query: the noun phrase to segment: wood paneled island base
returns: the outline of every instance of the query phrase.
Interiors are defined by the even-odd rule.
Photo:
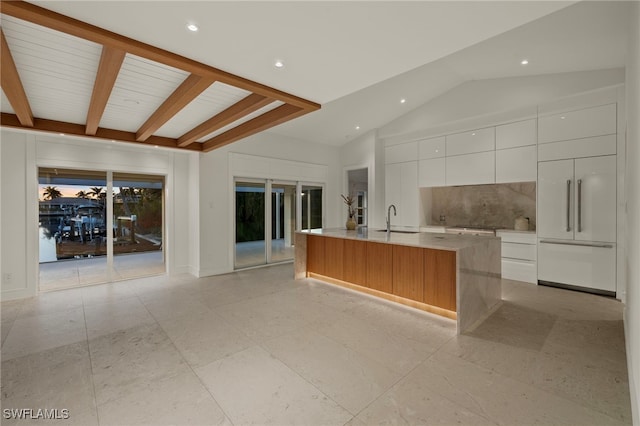
[[[500,238],[434,234],[393,234],[388,237],[384,232],[362,233],[335,229],[296,233],[296,278],[313,278],[456,320],[459,333],[471,329],[488,316],[501,302],[501,256]]]

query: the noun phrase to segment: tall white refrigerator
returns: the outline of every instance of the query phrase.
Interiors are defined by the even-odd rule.
[[[616,283],[616,155],[538,162],[538,280],[542,283],[574,288],[596,293],[615,296]]]

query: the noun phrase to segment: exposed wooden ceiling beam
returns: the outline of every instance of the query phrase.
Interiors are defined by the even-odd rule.
[[[25,91],[23,86],[17,69],[3,31],[0,29],[1,42],[0,57],[1,74],[0,84],[16,115],[20,123],[24,127],[34,127],[34,121],[33,114]]]
[[[202,144],[192,144],[187,147],[182,148],[178,147],[176,139],[156,136],[153,136],[142,142],[137,141],[135,133],[131,132],[102,128],[98,128],[95,135],[85,135],[85,125],[37,118],[34,118],[34,125],[29,130],[78,136],[89,138],[107,140],[113,140],[118,142],[127,142],[145,146],[154,146],[185,149],[192,151],[202,151]],[[0,118],[0,126],[25,129],[15,114],[1,113]]]
[[[240,88],[294,105],[310,112],[320,108],[319,104],[224,71],[167,51],[72,18],[26,2],[12,0],[14,1],[2,1],[2,13],[27,21],[113,48],[123,50],[131,54],[183,70],[203,77],[213,79]]]
[[[136,134],[137,141],[144,141],[199,95],[216,81],[192,74],[183,81],[183,82],[148,119],[140,128]]]
[[[251,94],[208,120],[202,123],[195,128],[185,134],[178,139],[178,146],[184,147],[213,132],[273,102],[273,100],[264,96],[256,94]]]
[[[219,135],[208,140],[203,143],[203,151],[207,152],[231,143],[251,135],[257,133],[305,114],[309,112],[292,105],[285,104],[268,112],[250,120]]]
[[[122,50],[112,48],[107,46],[103,46],[101,57],[94,85],[93,91],[87,116],[85,133],[88,135],[95,135],[121,67],[125,57],[126,52]]]

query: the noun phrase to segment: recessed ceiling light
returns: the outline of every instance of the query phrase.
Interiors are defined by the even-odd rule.
[[[564,116],[559,117],[563,120],[567,117]]]
[[[191,23],[187,25],[187,29],[192,32],[197,32],[199,28],[196,24]]]
[[[360,129],[360,126],[356,126],[355,129],[358,130]]]
[[[401,105],[402,104],[406,103],[406,99],[404,98],[403,97],[400,101]]]
[[[521,65],[526,65],[530,62],[526,59],[524,59],[521,61]]]
[[[283,68],[284,66],[284,65],[283,61],[279,60],[276,60],[274,64],[275,67],[278,68]]]
[[[60,136],[65,136],[65,134],[63,133],[59,133]]]

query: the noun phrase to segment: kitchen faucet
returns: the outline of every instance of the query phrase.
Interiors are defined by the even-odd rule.
[[[390,214],[391,208],[393,208],[394,214],[395,217],[396,215],[396,206],[392,204],[390,205],[389,205],[387,214],[386,223],[387,227],[386,231],[388,237],[391,231],[391,223]]]

